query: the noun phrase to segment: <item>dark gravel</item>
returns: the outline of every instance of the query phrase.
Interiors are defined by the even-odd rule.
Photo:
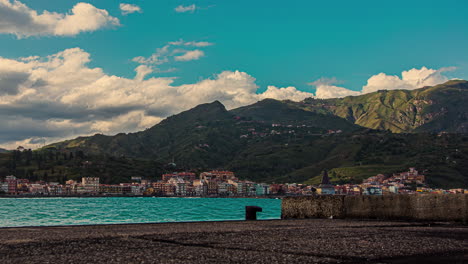
[[[431,223],[367,221],[311,219],[309,220],[285,220],[241,222],[211,222],[87,226],[6,228],[0,229],[0,263],[269,263],[360,263],[368,261],[375,263],[468,263],[468,227],[442,223]]]

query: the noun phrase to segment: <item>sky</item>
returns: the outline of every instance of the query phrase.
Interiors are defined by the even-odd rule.
[[[109,135],[143,130],[156,124],[166,117],[191,108],[199,104],[219,100],[229,109],[253,103],[266,98],[300,100],[310,97],[329,98],[361,94],[384,89],[414,89],[429,85],[436,85],[455,78],[468,79],[468,20],[464,15],[468,10],[468,2],[464,0],[431,1],[427,0],[400,1],[348,0],[315,1],[295,0],[284,1],[146,0],[97,0],[84,2],[68,0],[0,0],[0,148],[14,148],[20,145],[33,148],[61,140],[100,133]]]

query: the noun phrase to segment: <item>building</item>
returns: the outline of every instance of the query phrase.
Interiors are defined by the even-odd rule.
[[[186,183],[183,178],[177,177],[173,177],[169,179],[168,184],[169,184],[175,187],[174,190],[175,190],[174,194],[180,196],[186,196],[187,192],[186,191]]]
[[[175,186],[169,183],[163,182],[156,182],[152,184],[154,191],[154,195],[168,196],[172,196],[175,194],[176,190],[175,191]]]
[[[335,189],[333,185],[331,183],[328,174],[328,173],[326,170],[323,172],[322,181],[318,188],[317,187],[317,192],[318,194],[327,195],[334,195],[335,193]]]
[[[366,195],[381,195],[383,194],[382,189],[383,188],[377,187],[367,187],[366,189],[365,187],[363,194]]]
[[[215,170],[213,171],[200,173],[200,179],[207,180],[226,181],[230,180],[237,181],[238,181],[233,172],[229,171],[219,171]]]
[[[99,177],[83,177],[82,180],[82,186],[84,189],[84,193],[97,193],[100,191],[99,188]]]
[[[193,182],[196,178],[196,174],[195,173],[187,172],[175,172],[171,174],[163,174],[162,177],[162,181],[167,182],[172,178],[181,178],[185,181],[189,182]]]
[[[8,186],[8,190],[7,193],[10,194],[17,194],[18,190],[17,191],[18,179],[14,176],[6,176],[5,182],[6,182]]]
[[[218,193],[218,182],[216,180],[212,179],[208,180],[206,180],[207,186],[207,195],[217,195]]]
[[[6,182],[2,182],[4,183],[0,183],[0,193],[8,193],[8,183]]]
[[[257,196],[261,196],[268,195],[270,192],[270,186],[266,184],[262,183],[255,185],[255,195]]]

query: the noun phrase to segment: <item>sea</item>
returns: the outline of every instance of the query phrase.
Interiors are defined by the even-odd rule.
[[[0,227],[49,226],[85,225],[106,224],[178,222],[245,220],[245,206],[258,206],[262,208],[262,212],[257,213],[257,218],[261,220],[272,219],[280,219],[281,213],[281,199],[233,198],[172,198],[150,197],[114,197],[76,198],[0,198]]]

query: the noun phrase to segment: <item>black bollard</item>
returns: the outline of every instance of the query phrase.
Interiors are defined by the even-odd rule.
[[[246,211],[246,220],[257,220],[257,212],[262,212],[262,208],[257,206],[247,206],[245,207]]]

